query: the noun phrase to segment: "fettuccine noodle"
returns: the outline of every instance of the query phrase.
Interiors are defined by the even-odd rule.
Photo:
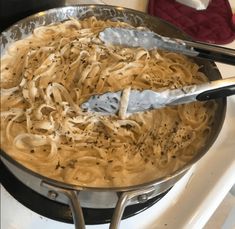
[[[48,177],[69,183],[80,185],[106,187],[134,185],[153,180],[176,170],[193,158],[198,150],[203,146],[210,131],[216,107],[214,102],[199,102],[133,114],[126,118],[121,117],[125,109],[120,110],[121,115],[106,116],[82,110],[79,106],[92,95],[112,91],[136,89],[141,89],[177,88],[185,85],[196,84],[207,81],[206,76],[200,72],[200,67],[187,57],[179,54],[157,50],[148,51],[141,48],[122,48],[103,44],[98,37],[99,32],[108,27],[131,27],[123,22],[102,21],[92,17],[81,21],[74,19],[58,24],[36,28],[32,35],[13,44],[1,60],[1,148],[16,160],[30,169]]]

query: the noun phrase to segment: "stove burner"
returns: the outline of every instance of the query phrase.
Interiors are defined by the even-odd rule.
[[[67,205],[53,201],[43,196],[32,190],[26,186],[15,177],[0,160],[0,182],[9,193],[22,204],[33,211],[41,215],[51,219],[67,223],[73,223],[72,215],[70,209]],[[88,225],[110,223],[113,212],[113,209],[99,209],[83,208],[83,211],[85,222]],[[147,209],[153,205],[161,199],[169,190],[151,199],[144,203],[136,204],[131,206],[127,206],[124,212],[122,219],[125,219],[135,215]]]

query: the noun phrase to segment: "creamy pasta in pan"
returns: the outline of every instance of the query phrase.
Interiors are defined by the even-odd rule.
[[[82,110],[79,106],[92,95],[106,92],[123,90],[127,88],[143,90],[141,89],[177,88],[184,85],[195,84],[207,81],[206,76],[200,71],[200,67],[187,57],[179,54],[157,50],[148,51],[141,48],[125,48],[103,44],[98,37],[99,32],[109,26],[131,27],[127,24],[122,22],[102,21],[92,17],[81,21],[72,19],[59,24],[36,28],[32,35],[22,40],[15,42],[1,60],[1,147],[5,152],[28,168],[48,177],[71,184],[101,187],[113,187],[134,185],[153,180],[176,170],[193,158],[198,150],[203,146],[210,131],[216,107],[215,102],[198,102],[139,113],[133,114],[124,119],[118,115],[107,116]]]

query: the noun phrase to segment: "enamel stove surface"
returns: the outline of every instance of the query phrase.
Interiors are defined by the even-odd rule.
[[[220,134],[216,142],[202,159],[193,167],[186,174],[166,195],[152,206],[140,213],[122,221],[120,227],[126,229],[130,228],[145,229],[162,229],[187,228],[194,229],[203,228],[206,223],[227,194],[235,182],[234,171],[235,173],[235,96],[228,97],[227,112],[224,124]],[[74,228],[74,225],[53,220],[42,216],[34,212],[20,203],[9,194],[1,184],[0,188],[1,212],[1,223],[0,227],[4,229],[70,229]],[[222,64],[217,65],[224,79],[235,75],[235,66],[231,66]],[[110,224],[98,224],[96,225],[87,225],[87,229],[107,229]],[[235,49],[235,41],[226,46]],[[97,3],[97,1],[92,2]]]

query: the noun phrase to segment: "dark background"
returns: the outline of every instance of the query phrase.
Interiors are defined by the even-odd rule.
[[[65,2],[65,0],[0,0],[0,31],[2,31],[17,21],[24,18],[25,17],[40,11],[52,8],[63,6]]]

